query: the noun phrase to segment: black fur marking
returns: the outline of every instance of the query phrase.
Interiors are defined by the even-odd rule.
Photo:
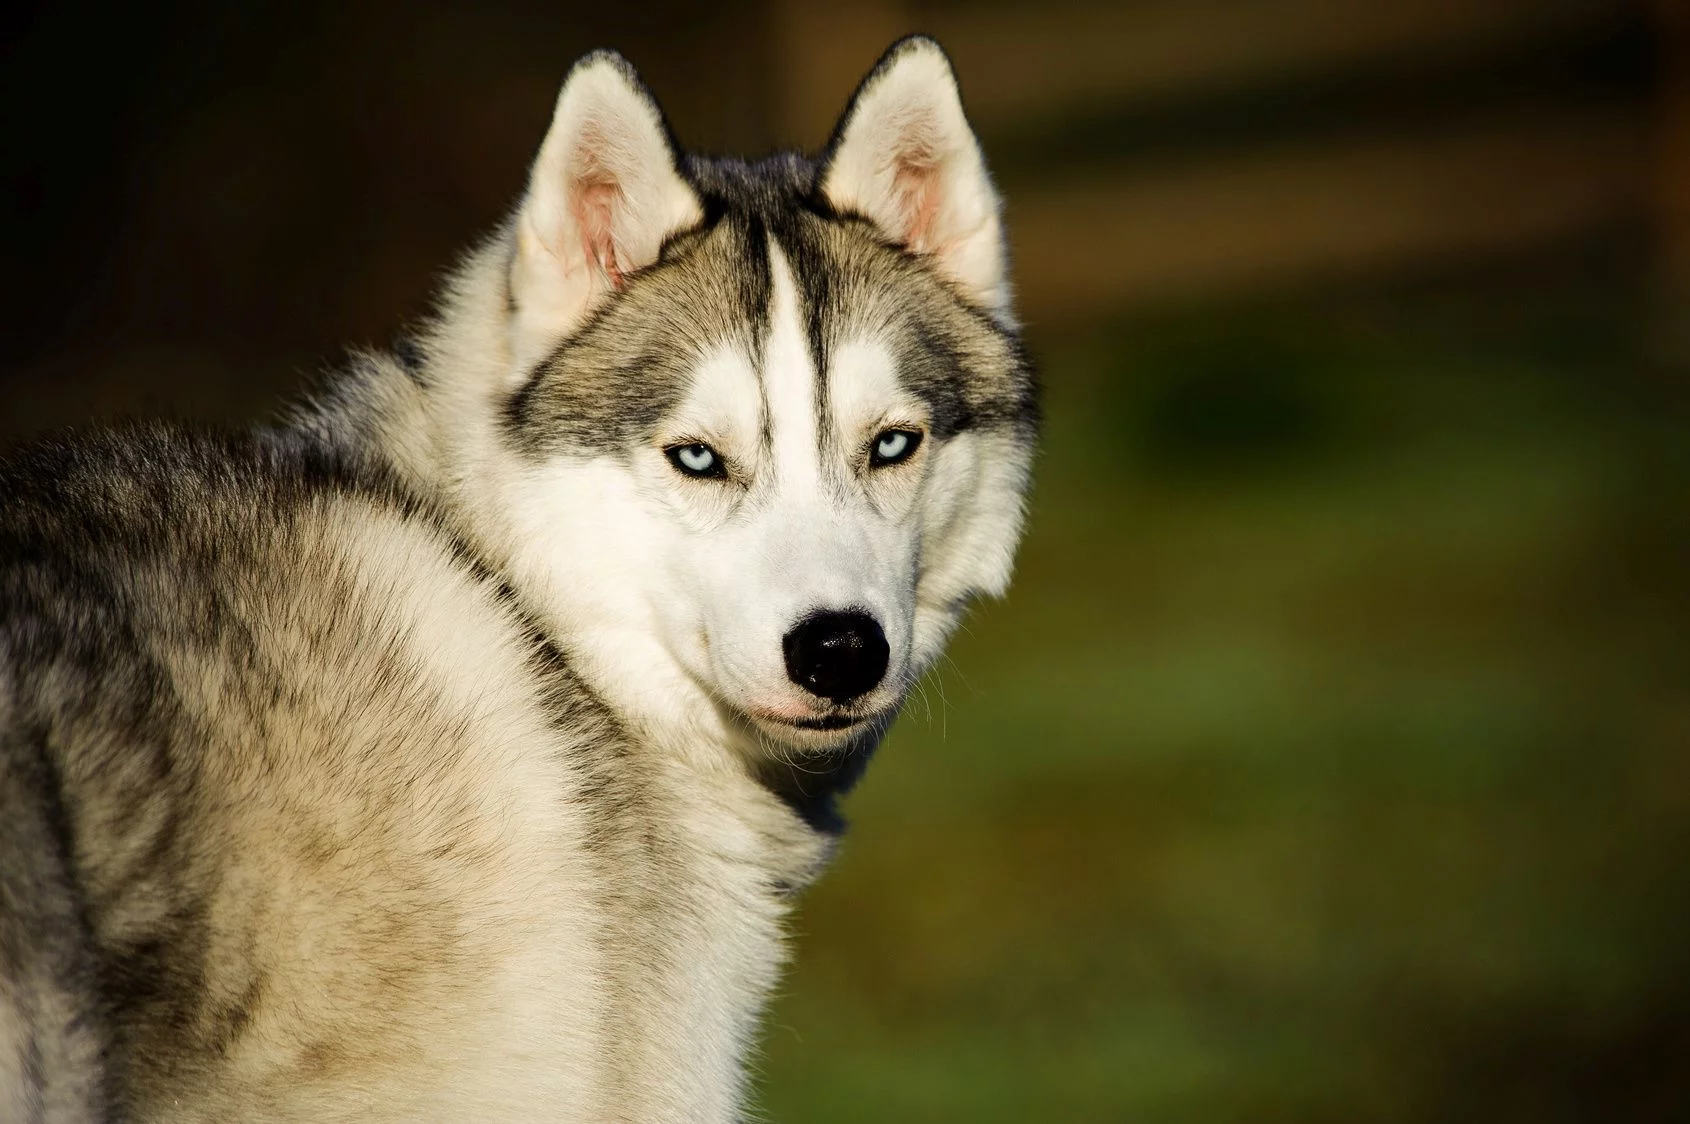
[[[641,877],[598,879],[591,890],[660,960],[682,902],[668,873],[677,843],[650,795],[653,764],[569,666],[497,573],[457,536],[449,519],[384,466],[374,410],[339,433],[302,415],[295,427],[235,436],[157,428],[41,444],[0,462],[0,796],[0,1021],[20,1013],[30,1034],[23,1066],[41,1084],[56,1036],[94,1044],[82,1081],[87,1119],[122,1119],[170,1101],[236,1043],[302,961],[270,976],[250,938],[242,952],[212,947],[211,904],[231,883],[227,807],[209,807],[231,790],[251,813],[280,792],[288,754],[319,753],[302,772],[364,794],[370,789],[343,759],[340,717],[377,716],[365,696],[335,702],[337,714],[299,713],[306,698],[334,697],[309,675],[359,661],[359,686],[404,696],[416,669],[381,630],[380,606],[352,606],[346,556],[332,549],[296,550],[325,505],[348,503],[423,528],[532,642],[530,684],[576,747],[588,858],[605,872],[639,870]],[[887,333],[905,383],[931,407],[936,440],[971,426],[1037,424],[1033,380],[1016,340],[909,254],[820,198],[817,163],[789,154],[756,164],[682,157],[682,171],[703,200],[703,222],[666,238],[655,265],[639,271],[510,395],[503,422],[514,445],[534,456],[580,450],[625,453],[672,410],[698,357],[725,341],[748,352],[760,370],[770,294],[769,238],[792,263],[812,353],[824,378],[815,409],[826,420],[828,357],[851,332]],[[842,831],[837,800],[854,785],[886,730],[878,721],[839,752],[757,766],[761,781],[817,833]],[[425,916],[396,874],[391,909],[370,910],[384,940],[403,931],[416,947],[382,966],[383,983],[452,963],[450,905]],[[428,355],[400,339],[395,360],[367,358],[346,375],[346,399],[325,404],[351,416],[379,378],[426,387]],[[376,830],[380,807],[347,830],[328,820],[275,829],[309,869],[325,877],[350,836]],[[342,1065],[347,1038],[301,1043],[301,1073]],[[303,629],[293,648],[263,645],[259,635],[276,623]],[[45,996],[72,1013],[62,1027],[38,1022]],[[473,850],[470,833],[451,832],[434,851]],[[295,613],[306,599],[328,599],[337,612]],[[405,696],[407,721],[452,720],[425,712]],[[271,723],[298,719],[298,738],[275,737]],[[237,778],[204,785],[215,767]],[[381,737],[408,734],[389,719]]]
[[[426,375],[426,357],[415,337],[408,333],[402,333],[393,340],[390,350],[402,368],[415,385],[422,389],[427,389],[429,385]]]
[[[629,276],[624,290],[612,296],[538,367],[505,404],[505,432],[517,447],[533,457],[564,453],[624,455],[635,445],[649,442],[689,388],[690,371],[712,350],[726,343],[755,356],[762,333],[768,287],[766,254],[742,216],[725,215],[712,226],[671,238],[659,262]]]
[[[841,836],[847,825],[839,806],[840,800],[849,793],[860,779],[885,732],[885,726],[877,726],[839,750],[805,757],[795,762],[767,758],[759,767],[759,780],[811,829],[828,836]]]
[[[900,373],[909,389],[928,404],[934,436],[942,440],[973,427],[977,420],[966,393],[966,371],[960,354],[933,326],[918,322],[912,325],[898,356]]]
[[[828,369],[835,346],[853,332],[891,340],[900,378],[928,407],[939,441],[976,426],[1010,426],[1025,435],[1037,430],[1037,384],[1017,337],[935,274],[924,258],[890,242],[865,218],[835,212],[820,193],[821,165],[791,152],[759,162],[688,156],[679,168],[702,202],[705,221],[666,238],[657,263],[637,273],[533,371],[505,405],[505,430],[517,447],[536,457],[561,452],[624,455],[632,445],[648,440],[687,392],[690,370],[709,349],[725,341],[748,351],[761,372],[760,348],[768,330],[769,270],[766,241],[773,237],[792,271],[813,362],[821,373],[815,407],[822,435],[831,435]]]
[[[820,262],[802,279],[811,309],[824,309],[823,322],[816,327],[830,346],[853,334],[887,341],[904,388],[927,405],[934,436],[941,441],[971,428],[1010,425],[1028,436],[1036,429],[1038,387],[1016,335],[966,300],[920,256],[885,241],[875,226],[857,218],[831,218],[824,212],[813,212],[802,232],[815,248]]]
[[[287,677],[268,674],[245,616],[226,599],[251,588],[254,542],[285,538],[293,514],[332,494],[440,527],[437,514],[379,472],[295,432],[277,431],[237,437],[151,429],[43,443],[0,461],[0,683],[0,876],[26,870],[45,887],[57,878],[89,914],[45,919],[29,928],[61,949],[56,987],[99,999],[80,1033],[94,1035],[108,1024],[112,1088],[125,1090],[118,1109],[134,1112],[146,1088],[155,1092],[237,1039],[265,990],[263,971],[214,995],[207,988],[206,904],[221,878],[215,822],[196,796],[200,771],[213,756],[262,771],[267,746],[230,747],[182,704],[179,683],[154,654],[161,648],[224,668],[223,704],[262,727]],[[22,798],[30,809],[50,814],[53,843],[16,837],[26,820],[4,808],[27,775]],[[53,876],[54,855],[86,855],[82,867]],[[15,909],[0,905],[0,946]],[[0,954],[0,973],[14,983],[10,959]],[[171,575],[167,583],[147,580],[154,567]],[[283,583],[313,576],[280,574]]]
[[[0,664],[0,860],[0,1019],[23,1037],[21,1066],[26,1089],[8,1091],[37,1106],[49,1102],[75,1107],[78,1119],[108,1120],[113,1091],[103,1061],[110,1049],[92,939],[75,867],[71,821],[64,804],[62,783],[39,724],[7,721],[13,691],[5,667]]]

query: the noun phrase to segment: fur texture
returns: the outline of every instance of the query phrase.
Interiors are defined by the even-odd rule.
[[[0,993],[0,1115],[9,1120],[439,1120],[726,1121],[738,1118],[759,1012],[782,964],[781,919],[824,862],[840,825],[835,805],[974,596],[1001,593],[1009,577],[1037,423],[1035,385],[1013,330],[996,199],[938,46],[915,38],[897,44],[863,84],[824,155],[746,163],[681,155],[652,99],[619,56],[589,55],[568,77],[522,204],[449,283],[436,318],[395,353],[360,356],[284,426],[227,436],[156,427],[36,445],[0,463]]]

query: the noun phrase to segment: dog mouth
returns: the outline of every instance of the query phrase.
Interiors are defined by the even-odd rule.
[[[756,722],[768,726],[777,726],[799,731],[819,733],[835,733],[865,728],[887,717],[884,711],[865,714],[830,714],[818,716],[791,716],[760,710],[747,710],[747,715]]]
[[[856,717],[845,715],[835,715],[813,718],[787,720],[787,724],[803,729],[825,731],[835,731],[849,728],[868,721],[868,717]]]

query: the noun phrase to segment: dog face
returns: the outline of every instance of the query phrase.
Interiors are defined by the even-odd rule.
[[[588,652],[589,676],[630,712],[662,720],[701,708],[777,747],[827,749],[888,723],[909,686],[931,664],[970,598],[1005,587],[1018,534],[1035,424],[1035,388],[1010,324],[997,203],[942,52],[927,40],[897,46],[863,84],[820,163],[782,157],[757,165],[676,158],[657,109],[621,59],[592,55],[570,75],[515,226],[507,326],[511,364],[502,401],[502,438],[523,464],[501,501],[511,509],[523,577],[547,589],[548,610],[572,651]]]

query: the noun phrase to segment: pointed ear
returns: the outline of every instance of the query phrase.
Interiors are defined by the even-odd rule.
[[[513,344],[523,368],[581,322],[605,295],[622,287],[630,274],[655,262],[665,237],[702,220],[702,208],[696,195],[680,176],[666,123],[630,65],[613,51],[588,54],[573,67],[562,88],[551,125],[532,170],[530,184],[516,222],[516,253],[510,280],[515,319]]]
[[[865,79],[836,128],[826,156],[821,190],[832,207],[869,217],[892,240],[931,257],[938,269],[972,299],[1006,322],[1010,317],[1010,295],[998,197],[987,174],[980,147],[965,117],[953,72],[944,51],[931,39],[915,35],[895,44]]]

